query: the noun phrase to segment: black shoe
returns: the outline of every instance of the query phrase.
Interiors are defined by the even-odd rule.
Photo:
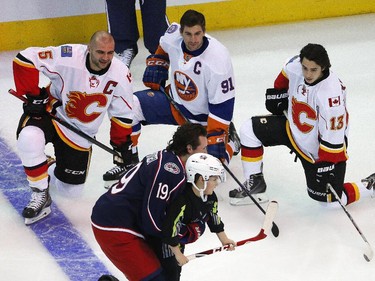
[[[41,190],[35,188],[31,188],[32,192],[31,199],[28,204],[24,209],[22,213],[22,214],[25,219],[25,224],[28,225],[36,222],[47,216],[51,213],[51,209],[50,207],[52,203],[52,200],[49,194],[49,188],[46,189],[41,191]]]
[[[105,173],[106,174],[103,174],[104,187],[107,189],[108,189],[115,183],[119,180],[121,179],[121,177],[129,170],[124,166],[118,166],[116,165]]]
[[[117,55],[120,60],[129,68],[133,60],[137,54],[137,52],[136,50],[132,48],[129,48],[125,50],[121,53],[118,53]]]
[[[362,183],[366,184],[366,188],[369,190],[374,189],[375,187],[375,173],[372,174],[364,179],[361,180]]]
[[[100,281],[119,281],[117,278],[112,275],[103,275],[97,280]]]
[[[269,201],[269,200],[265,193],[267,187],[262,173],[257,173],[259,174],[250,175],[249,179],[243,184],[252,196],[260,203],[265,203]],[[248,205],[254,203],[248,195],[246,191],[240,187],[237,189],[231,190],[229,193],[230,200],[230,204],[235,206],[242,205]]]

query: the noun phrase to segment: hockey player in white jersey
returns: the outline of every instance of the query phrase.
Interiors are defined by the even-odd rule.
[[[208,153],[228,163],[233,155],[238,153],[240,145],[232,121],[235,98],[235,82],[231,60],[228,50],[217,40],[206,34],[205,21],[204,15],[194,10],[187,10],[181,18],[180,24],[172,23],[164,35],[160,39],[160,44],[155,54],[149,56],[146,61],[147,66],[143,78],[144,84],[151,89],[135,92],[134,111],[135,116],[132,136],[134,145],[137,144],[141,129],[141,125],[158,124],[167,124],[178,125],[187,122],[199,123],[207,127],[209,144]],[[103,177],[104,181],[117,179],[124,173],[125,169],[120,172],[120,167],[108,171]],[[166,93],[174,100],[177,110],[167,98]],[[167,79],[170,84],[164,91],[163,87]]]
[[[241,150],[241,156],[244,176],[246,180],[245,185],[249,190],[261,203],[268,200],[265,194],[266,186],[262,171],[263,163],[263,146],[269,146],[284,145],[291,149],[301,161],[305,174],[308,195],[315,200],[323,202],[331,202],[336,200],[326,185],[330,183],[345,204],[353,203],[359,199],[359,194],[363,192],[373,192],[375,177],[375,173],[358,183],[344,183],[347,155],[349,117],[346,105],[346,88],[336,74],[330,70],[331,64],[327,53],[324,47],[318,44],[308,44],[301,50],[300,54],[289,59],[276,79],[273,88],[266,91],[266,107],[273,115],[255,116],[245,122],[240,128]],[[229,192],[230,201],[231,205],[244,205],[252,202],[243,190],[234,189]]]
[[[21,118],[17,132],[17,145],[27,178],[32,191],[32,199],[22,212],[26,224],[33,223],[46,216],[50,213],[51,198],[49,194],[49,184],[54,185],[58,191],[68,196],[79,196],[84,186],[90,162],[92,144],[86,139],[78,135],[51,118],[52,114],[83,132],[89,136],[94,138],[107,112],[111,121],[110,140],[113,147],[122,157],[113,158],[115,163],[130,164],[127,160],[131,161],[131,127],[133,116],[132,107],[133,103],[131,77],[129,70],[120,60],[113,58],[114,52],[114,39],[107,31],[97,31],[92,37],[88,45],[72,44],[54,47],[34,47],[28,48],[18,53],[13,62],[14,77],[17,95],[27,99],[23,106],[24,112]],[[47,158],[44,152],[45,144],[50,142],[54,144],[56,163],[48,169]],[[51,82],[47,87],[39,88],[39,75],[41,71]]]

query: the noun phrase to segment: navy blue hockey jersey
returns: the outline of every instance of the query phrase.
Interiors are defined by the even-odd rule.
[[[161,237],[161,231],[167,208],[172,200],[184,189],[186,183],[185,168],[180,158],[173,153],[163,150],[156,153],[148,155],[139,163],[125,174],[121,179],[118,184],[112,187],[98,199],[92,211],[91,221],[94,226],[100,229],[122,231],[131,233],[140,237],[151,235]]]

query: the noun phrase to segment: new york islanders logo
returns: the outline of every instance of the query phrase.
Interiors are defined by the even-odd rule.
[[[185,101],[191,101],[195,99],[198,95],[198,89],[196,85],[192,79],[189,76],[182,72],[178,71],[177,70],[174,74],[175,85],[176,87],[176,91],[180,98]]]
[[[65,110],[68,117],[77,119],[83,123],[89,123],[95,120],[102,112],[104,110],[99,108],[105,108],[107,104],[107,99],[105,95],[100,93],[96,94],[92,94],[82,93],[77,91],[75,92],[70,92],[68,95],[69,100],[66,105]]]

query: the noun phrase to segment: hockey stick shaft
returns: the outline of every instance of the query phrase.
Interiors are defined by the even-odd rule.
[[[96,145],[108,152],[114,155],[119,156],[117,152],[111,148],[102,143],[98,141],[94,138],[88,135],[72,125],[63,120],[49,112],[47,112],[51,118],[59,123],[68,129],[72,131],[78,135],[91,142],[91,143]],[[23,96],[18,96],[16,92],[12,89],[11,88],[8,92],[22,101],[26,103],[27,103],[27,99]]]
[[[260,209],[263,214],[266,214],[266,212],[256,199],[254,198],[250,192],[238,179],[224,162],[223,165],[226,170],[231,176],[235,181],[241,188],[250,198],[258,208],[259,209]],[[272,229],[271,227],[272,234],[276,237],[280,236],[279,235],[279,229],[277,225],[273,222],[272,223]]]
[[[369,262],[373,257],[373,251],[371,246],[362,232],[347,209],[343,204],[340,198],[331,184],[328,183],[327,186],[331,192],[334,196],[336,200],[337,200],[347,216],[350,220],[366,244],[367,246],[367,250],[365,254],[364,255],[365,260]]]
[[[262,212],[265,215],[265,211],[259,203],[244,186],[238,179],[225,163],[222,163],[224,167],[226,170],[241,188],[241,189],[245,191],[246,193],[254,203]],[[176,110],[183,118],[186,122],[190,123],[190,120],[182,113],[174,99],[168,94],[162,86],[160,86],[160,91],[164,93],[164,94],[168,100]],[[279,231],[278,226],[274,223],[273,222],[272,228],[272,232],[275,237],[278,237],[279,233]]]
[[[253,242],[261,240],[267,237],[267,235],[272,225],[274,219],[276,215],[278,207],[278,203],[275,201],[271,201],[268,206],[265,216],[263,225],[261,229],[257,235],[253,237],[249,238],[236,242],[236,247],[240,246]],[[228,245],[224,245],[224,246],[213,248],[208,250],[193,254],[187,256],[188,259],[191,260],[209,255],[219,252],[224,251],[226,251],[232,246]]]

